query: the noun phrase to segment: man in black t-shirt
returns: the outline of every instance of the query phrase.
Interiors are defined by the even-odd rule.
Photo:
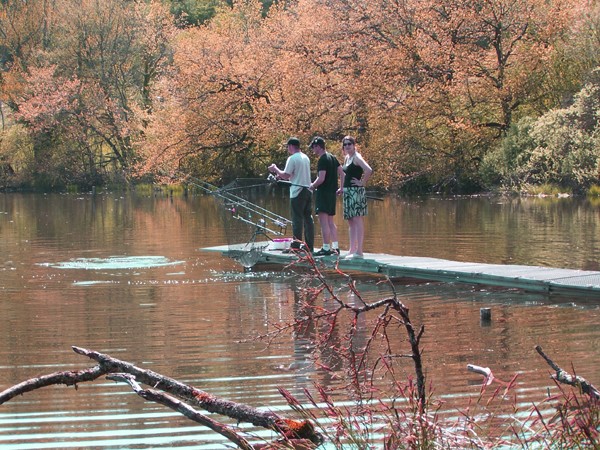
[[[334,254],[339,255],[339,249],[337,233],[337,228],[334,221],[334,217],[336,212],[336,196],[338,189],[338,177],[341,177],[343,183],[344,173],[337,158],[326,151],[324,138],[317,136],[311,142],[309,146],[319,158],[317,165],[317,177],[314,182],[310,184],[310,189],[316,191],[315,202],[315,211],[319,218],[321,228],[323,243],[322,249],[314,253],[314,256],[328,256]]]

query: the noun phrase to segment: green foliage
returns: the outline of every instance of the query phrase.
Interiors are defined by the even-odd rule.
[[[22,168],[27,166],[27,162],[32,152],[33,144],[31,137],[26,128],[21,125],[15,125],[3,130],[0,134],[0,187],[19,185],[19,173]]]
[[[596,184],[594,184],[589,188],[588,192],[588,196],[595,197],[600,197],[600,186]]]
[[[549,183],[545,183],[537,185],[529,185],[523,186],[522,190],[527,193],[532,195],[543,196],[549,196],[556,197],[566,195],[570,195],[572,192],[565,192],[565,188],[555,184]]]
[[[499,145],[484,156],[480,169],[480,176],[484,185],[489,189],[497,186],[501,186],[505,189],[510,190],[519,190],[521,183],[521,177],[518,171],[519,162],[526,158],[527,149],[534,148],[534,143],[530,133],[534,119],[527,117],[517,122],[512,124],[505,138],[501,141]]]
[[[600,128],[598,124],[600,115],[600,71],[596,71],[595,79],[589,83],[575,96],[573,104],[566,108],[551,110],[537,119],[524,118],[512,127],[498,149],[486,155],[481,169],[482,177],[489,186],[499,182],[507,188],[520,190],[526,185],[555,185],[565,189],[582,191],[598,180],[600,156]]]
[[[215,15],[218,8],[223,6],[227,2],[220,0],[170,0],[170,10],[174,17],[178,26],[183,28],[187,27],[200,25],[208,21]]]
[[[169,0],[170,10],[174,17],[178,27],[183,28],[191,27],[201,25],[206,23],[215,16],[220,8],[228,7],[232,7],[233,0]],[[272,0],[261,0],[263,7],[263,11],[265,16],[274,1]]]
[[[0,166],[0,174],[1,184],[5,186],[18,187],[43,191],[67,189],[85,190],[95,186],[103,185],[107,179],[102,171],[89,170],[88,165],[89,157],[82,158],[80,149],[74,150],[70,141],[62,139],[60,135],[47,131],[33,134],[22,125],[15,125],[4,132],[0,141]],[[10,173],[2,172],[2,167],[7,168],[10,166]],[[12,150],[4,152],[5,148]]]

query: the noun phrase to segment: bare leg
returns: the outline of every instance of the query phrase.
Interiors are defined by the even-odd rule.
[[[331,242],[331,237],[329,219],[330,216],[326,213],[319,212],[318,216],[320,224],[323,243],[329,245]]]
[[[337,242],[338,240],[337,226],[336,225],[334,219],[335,216],[330,215],[329,217],[328,215],[329,225],[329,232],[330,242]]]
[[[356,250],[355,254],[363,256],[364,227],[364,219],[362,216],[354,217],[355,221],[355,228]]]
[[[357,249],[356,223],[355,219],[357,218],[355,217],[348,219],[349,231],[349,249],[348,253],[351,254],[356,253]]]

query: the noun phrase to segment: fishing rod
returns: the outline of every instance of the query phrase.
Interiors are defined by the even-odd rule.
[[[223,201],[228,211],[232,212],[234,218],[248,224],[255,226],[255,236],[259,230],[263,234],[266,232],[276,235],[285,235],[287,226],[291,224],[290,220],[286,218],[230,192],[230,190],[220,188],[210,183],[187,174],[180,174],[183,180],[209,194],[219,198]],[[254,220],[253,215],[259,218]]]
[[[219,189],[222,191],[228,191],[228,192],[240,190],[244,190],[251,189],[257,187],[263,187],[268,184],[271,184],[270,180],[266,180],[262,178],[236,178],[235,180],[227,185]],[[243,185],[238,185],[239,182],[245,182],[254,183],[249,185],[241,184]]]
[[[299,185],[286,180],[277,179],[275,175],[274,174],[270,174],[267,178],[268,181],[272,183],[280,183],[285,184],[291,186],[296,186],[301,187],[308,188],[307,186]],[[367,194],[366,193],[366,198],[372,200],[379,201],[383,201],[383,198],[374,196]]]

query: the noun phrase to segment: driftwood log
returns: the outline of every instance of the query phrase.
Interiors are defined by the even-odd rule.
[[[309,421],[288,419],[269,411],[262,411],[247,405],[221,399],[201,390],[155,372],[138,367],[132,364],[95,351],[73,346],[73,351],[97,362],[96,366],[83,370],[57,372],[30,379],[9,388],[0,393],[0,405],[19,395],[47,386],[63,384],[76,387],[79,383],[92,381],[108,374],[108,379],[125,382],[139,395],[145,399],[159,403],[181,413],[188,418],[212,429],[234,443],[240,448],[247,449],[264,448],[264,444],[253,446],[242,436],[232,428],[215,421],[194,409],[198,408],[246,423],[272,430],[280,434],[283,441],[292,446],[297,442],[301,448],[315,448],[324,440]],[[140,384],[151,385],[152,389],[143,389]]]

